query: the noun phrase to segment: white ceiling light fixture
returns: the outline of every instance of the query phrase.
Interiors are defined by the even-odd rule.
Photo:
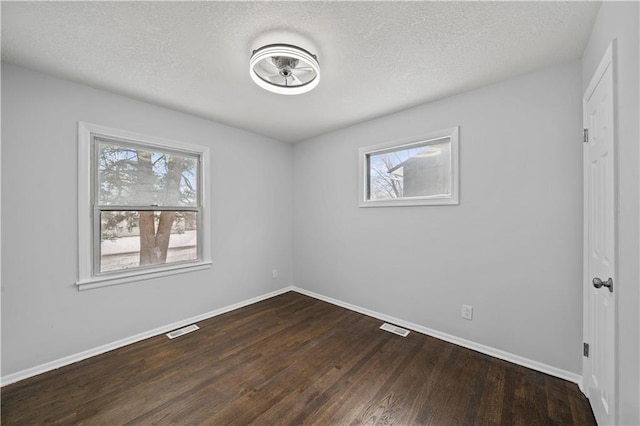
[[[316,56],[308,51],[297,46],[286,44],[270,44],[253,51],[250,61],[250,76],[257,85],[271,92],[287,95],[294,95],[308,92],[318,85],[320,78],[320,67]]]

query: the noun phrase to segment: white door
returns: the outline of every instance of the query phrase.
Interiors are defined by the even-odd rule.
[[[587,131],[588,142],[584,144],[585,221],[584,243],[585,247],[584,308],[585,342],[589,344],[589,354],[584,359],[583,371],[585,390],[599,425],[615,424],[616,302],[615,252],[616,248],[615,219],[616,187],[616,163],[614,147],[614,111],[613,44],[608,48],[583,98],[584,126]]]

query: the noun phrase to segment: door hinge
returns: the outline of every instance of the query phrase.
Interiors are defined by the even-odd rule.
[[[587,128],[583,129],[583,143],[588,143],[589,139],[589,132]]]
[[[585,357],[589,357],[589,344],[587,343],[583,343],[583,356]]]

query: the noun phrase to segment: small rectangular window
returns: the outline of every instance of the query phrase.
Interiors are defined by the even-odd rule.
[[[130,281],[155,274],[165,275],[174,270],[192,268],[208,264],[208,222],[203,201],[203,187],[206,181],[208,148],[136,134],[80,122],[79,207],[80,265],[79,287],[100,286],[94,283],[106,282],[110,284]],[[91,220],[85,220],[86,214],[90,215]]]
[[[361,191],[360,207],[382,206],[458,204],[458,127],[410,140],[396,141],[374,147],[362,148],[360,152],[360,178]]]

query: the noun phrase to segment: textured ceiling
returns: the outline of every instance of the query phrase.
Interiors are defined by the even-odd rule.
[[[600,4],[595,2],[184,2],[2,2],[2,60],[179,110],[289,142],[295,142],[342,127],[499,81],[510,77],[581,57]],[[280,42],[298,43],[317,54],[322,70],[320,85],[310,93],[294,96],[275,95],[256,86],[249,77],[248,62],[252,50],[273,39],[274,34],[282,36]]]

